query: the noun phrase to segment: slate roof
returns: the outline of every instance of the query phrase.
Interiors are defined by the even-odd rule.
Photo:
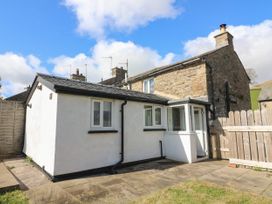
[[[121,87],[123,79],[122,81],[121,79],[121,81],[116,78],[117,77],[113,77],[108,79],[107,79],[100,82],[97,84],[107,85],[119,87]]]
[[[149,94],[135,91],[128,90],[110,86],[79,81],[69,79],[65,78],[48,75],[42,74],[38,74],[32,86],[33,88],[38,81],[45,85],[52,90],[58,93],[66,93],[78,95],[94,96],[99,97],[118,99],[125,100],[137,101],[154,103],[161,104],[167,104],[168,100],[167,98],[161,97],[153,94]],[[31,94],[33,93],[33,89]]]
[[[262,88],[262,89],[258,98],[258,101],[271,101],[272,99],[272,87],[266,87]]]
[[[30,89],[29,89],[25,91],[9,97],[4,100],[13,101],[20,101],[25,102],[27,99]]]
[[[215,53],[220,50],[225,48],[229,46],[222,46],[224,47],[217,48],[210,51],[204,53],[200,55],[192,57],[182,61],[180,61],[176,63],[164,66],[158,67],[155,68],[137,75],[132,77],[128,78],[128,82],[132,82],[157,75],[171,70],[183,68],[192,63],[200,62],[202,58],[208,57],[210,55]]]

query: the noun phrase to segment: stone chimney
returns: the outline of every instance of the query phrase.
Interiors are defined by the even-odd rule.
[[[81,73],[79,73],[79,69],[77,67],[76,72],[76,73],[71,75],[71,79],[73,80],[82,81],[86,81],[86,77]]]
[[[122,82],[122,80],[126,79],[127,71],[128,70],[123,69],[123,67],[116,67],[112,68],[112,77],[115,77],[116,79],[116,81],[121,82]]]
[[[219,34],[214,37],[216,42],[216,48],[218,48],[229,45],[232,49],[234,49],[233,44],[233,37],[227,30],[227,25],[225,24],[221,24],[220,27],[220,34]]]

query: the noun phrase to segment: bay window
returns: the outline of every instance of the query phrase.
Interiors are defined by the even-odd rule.
[[[186,127],[185,112],[185,108],[184,106],[180,106],[178,107],[172,107],[168,108],[167,112],[168,128],[169,131],[186,131]]]

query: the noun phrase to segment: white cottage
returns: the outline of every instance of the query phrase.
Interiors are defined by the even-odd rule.
[[[166,98],[155,95],[90,83],[41,74],[37,74],[27,100],[26,120],[24,152],[53,179],[63,178],[81,173],[100,170],[114,170],[122,165],[162,158],[166,158],[178,161],[191,163],[208,157],[208,135],[206,117],[206,110],[209,105],[207,102],[189,99],[177,101],[170,101]]]

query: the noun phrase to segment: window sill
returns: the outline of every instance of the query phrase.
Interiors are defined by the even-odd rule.
[[[166,129],[164,128],[144,128],[143,131],[166,131]]]
[[[96,133],[116,133],[119,131],[117,130],[89,130],[88,132],[89,134]]]

